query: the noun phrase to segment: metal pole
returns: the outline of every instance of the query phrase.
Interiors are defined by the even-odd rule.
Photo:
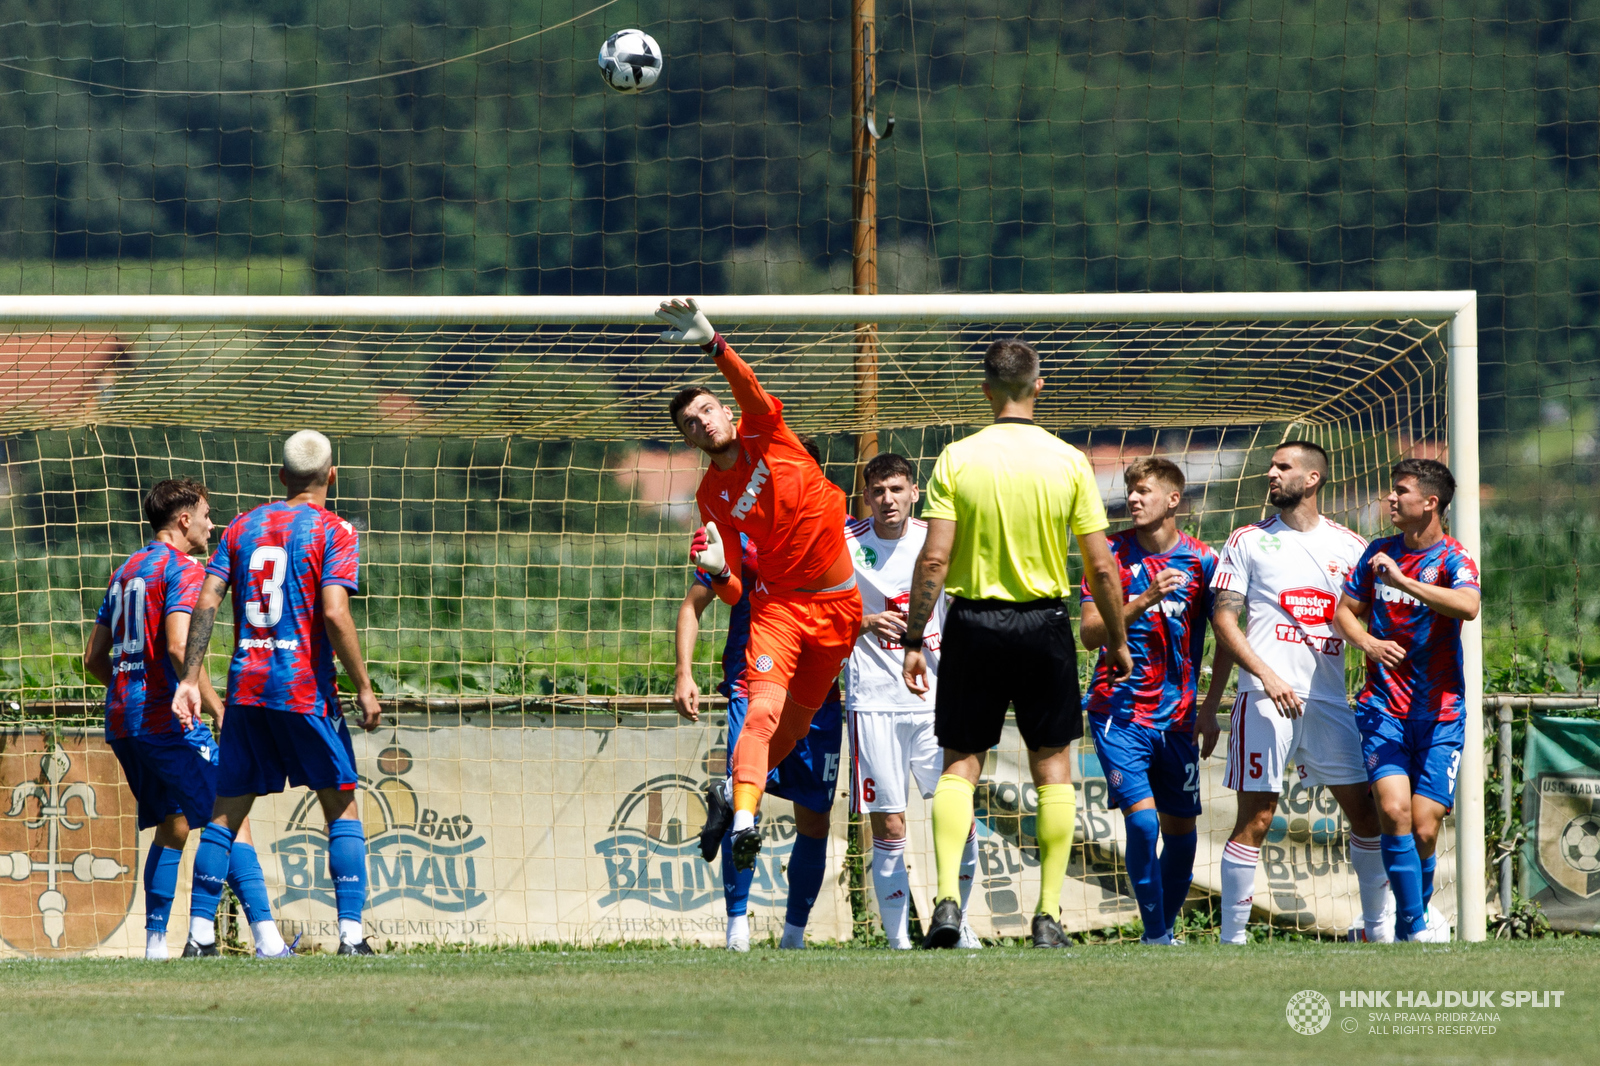
[[[1512,725],[1514,712],[1510,706],[1502,704],[1498,709],[1498,771],[1501,788],[1500,806],[1502,821],[1501,837],[1503,842],[1508,836],[1507,830],[1511,823],[1513,806],[1512,751]],[[1510,915],[1512,908],[1513,884],[1513,860],[1509,851],[1504,851],[1500,857],[1498,872],[1501,915]]]
[[[1465,737],[1457,789],[1456,822],[1457,868],[1457,935],[1461,941],[1483,941],[1487,932],[1486,896],[1487,880],[1484,797],[1485,771],[1484,747],[1482,619],[1464,623],[1461,632],[1465,689]],[[1449,460],[1459,488],[1452,505],[1452,533],[1483,567],[1480,530],[1480,488],[1476,295],[1453,316],[1448,333],[1448,370]]]
[[[853,58],[853,211],[852,294],[872,296],[878,293],[876,213],[875,38],[875,0],[854,0],[852,24]],[[878,411],[878,340],[876,323],[857,323],[855,364],[857,421],[855,494],[857,516],[866,517],[863,471],[865,463],[878,453],[877,417]]]

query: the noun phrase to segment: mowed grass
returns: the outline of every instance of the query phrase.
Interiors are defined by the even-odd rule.
[[[146,964],[135,959],[0,963],[0,1029],[6,1063],[1078,1063],[1191,1061],[1594,1063],[1596,1030],[1600,1028],[1600,941],[1344,947],[1327,943],[1257,945],[1227,950],[1213,944],[1176,949],[1095,946],[1050,953],[1004,947],[979,952],[903,953],[860,950],[758,951],[739,957],[712,950],[486,951],[471,954],[405,954],[358,960],[323,956],[267,964],[248,959]],[[1493,1035],[1393,1035],[1394,1024],[1339,1006],[1339,992],[1364,989],[1564,991],[1561,1008],[1498,1008]],[[1302,989],[1317,989],[1332,1001],[1332,1024],[1314,1037],[1293,1032],[1284,1018],[1288,998]],[[1390,1025],[1391,1036],[1369,1033],[1369,1025]]]

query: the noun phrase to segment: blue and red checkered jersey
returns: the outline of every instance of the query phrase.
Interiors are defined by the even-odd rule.
[[[1145,591],[1161,571],[1174,568],[1188,575],[1186,583],[1146,610],[1127,627],[1133,669],[1129,677],[1112,686],[1102,650],[1095,670],[1088,703],[1089,714],[1114,717],[1160,730],[1192,730],[1206,627],[1214,604],[1211,583],[1219,557],[1209,546],[1182,532],[1176,545],[1164,554],[1149,553],[1141,546],[1134,528],[1112,534],[1108,539],[1114,557],[1119,563],[1124,591],[1129,602]],[[1080,591],[1083,603],[1092,599],[1087,580]]]
[[[1366,712],[1381,711],[1399,719],[1453,721],[1462,715],[1465,692],[1460,620],[1440,614],[1409,595],[1378,580],[1369,562],[1379,551],[1389,555],[1407,577],[1422,583],[1453,589],[1480,589],[1480,576],[1476,563],[1460,543],[1449,536],[1423,550],[1407,549],[1403,534],[1373,540],[1344,584],[1343,592],[1354,600],[1370,604],[1369,633],[1380,639],[1395,642],[1406,650],[1406,658],[1394,668],[1368,658],[1366,682],[1356,705]]]
[[[192,612],[206,573],[201,563],[159,539],[141,548],[116,569],[95,621],[111,632],[110,654],[113,678],[106,692],[106,739],[185,732],[170,708],[179,677],[171,662],[165,627],[167,614]]]
[[[358,586],[359,537],[353,526],[325,508],[309,503],[293,505],[278,500],[255,508],[231,521],[205,571],[228,582],[232,590],[236,644],[229,671],[227,705],[244,705],[328,717],[340,715],[332,648],[325,635],[320,590],[334,584],[355,591]]]
[[[746,650],[750,632],[751,594],[759,579],[758,559],[755,546],[744,533],[740,533],[741,567],[740,576],[743,590],[740,600],[731,610],[727,628],[727,637],[721,659],[724,679],[717,690],[726,697],[745,696]],[[694,572],[695,580],[704,587],[712,588],[711,576],[697,567]]]

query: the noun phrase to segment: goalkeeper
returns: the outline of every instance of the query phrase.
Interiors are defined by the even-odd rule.
[[[826,476],[782,418],[783,402],[768,394],[692,300],[663,302],[657,315],[672,327],[661,334],[664,341],[699,345],[714,358],[740,408],[739,418],[706,387],[682,389],[669,404],[669,415],[686,441],[708,454],[711,462],[695,494],[706,527],[696,532],[690,559],[712,577],[720,598],[738,600],[740,576],[726,563],[725,544],[735,546],[743,533],[761,560],[760,578],[752,592],[750,629],[746,655],[748,704],[744,724],[733,752],[733,823],[729,841],[736,869],[752,868],[761,845],[754,819],[769,774],[805,736],[857,640],[862,616],[861,601],[844,538],[845,496]]]

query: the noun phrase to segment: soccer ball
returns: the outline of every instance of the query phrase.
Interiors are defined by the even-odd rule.
[[[1582,815],[1573,819],[1564,827],[1560,839],[1560,849],[1566,862],[1576,870],[1589,875],[1600,871],[1600,822],[1592,815]]]
[[[611,35],[601,47],[598,59],[603,78],[611,88],[624,93],[636,93],[648,88],[658,80],[664,65],[664,57],[658,44],[651,36],[638,29],[625,29]]]

